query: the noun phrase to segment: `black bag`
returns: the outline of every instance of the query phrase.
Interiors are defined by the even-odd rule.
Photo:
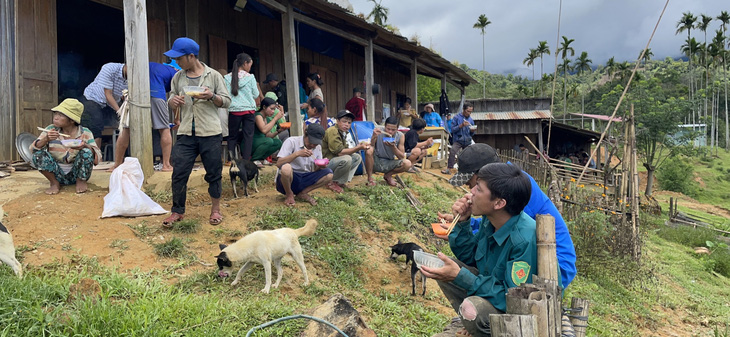
[[[282,105],[283,106],[285,111],[288,111],[288,101],[286,85],[286,81],[282,79],[274,89],[274,93],[277,95],[278,99],[278,103]]]
[[[440,114],[442,118],[448,114],[450,113],[449,102],[448,97],[446,91],[442,89],[440,98],[439,103],[439,114]]]

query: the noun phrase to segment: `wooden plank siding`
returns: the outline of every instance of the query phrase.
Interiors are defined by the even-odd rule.
[[[16,133],[16,120],[15,94],[15,57],[14,53],[15,49],[15,28],[14,24],[15,18],[15,11],[14,0],[0,0],[0,31],[4,32],[0,37],[0,91],[2,99],[0,99],[0,160],[11,159],[19,159],[14,147]]]

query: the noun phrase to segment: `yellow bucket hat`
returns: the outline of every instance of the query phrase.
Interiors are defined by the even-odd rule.
[[[84,110],[84,107],[82,103],[76,99],[68,98],[63,101],[57,106],[51,109],[53,111],[59,112],[63,114],[69,118],[79,124]]]

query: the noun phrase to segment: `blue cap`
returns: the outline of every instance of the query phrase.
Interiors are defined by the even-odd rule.
[[[176,69],[177,70],[182,70],[180,66],[179,66],[175,60],[176,59],[171,59],[169,63],[164,63],[164,65],[167,65],[172,67]]]
[[[191,54],[198,56],[199,52],[199,46],[193,39],[182,37],[175,40],[173,44],[172,49],[164,53],[167,57],[175,58],[186,55]]]

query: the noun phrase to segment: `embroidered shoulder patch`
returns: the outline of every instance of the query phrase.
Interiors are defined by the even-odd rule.
[[[517,287],[521,284],[526,282],[530,271],[530,266],[527,262],[521,261],[515,261],[512,266],[511,277],[513,282]]]

